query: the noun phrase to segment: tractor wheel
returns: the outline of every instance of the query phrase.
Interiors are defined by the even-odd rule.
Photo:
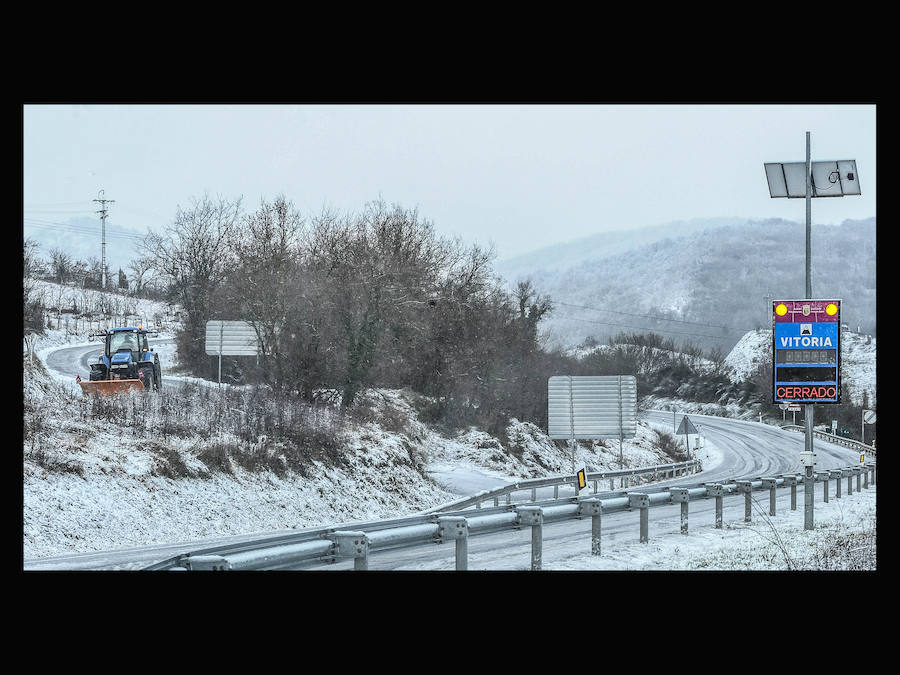
[[[141,371],[143,374],[143,381],[145,390],[151,391],[156,389],[155,382],[154,371],[152,367],[142,367]]]

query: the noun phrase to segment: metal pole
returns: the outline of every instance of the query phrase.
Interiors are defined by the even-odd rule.
[[[806,403],[805,410],[805,447],[807,462],[804,484],[805,491],[804,498],[805,505],[804,530],[812,530],[814,525],[813,459],[813,417],[814,406]],[[811,272],[811,152],[810,132],[806,131],[806,259],[805,263],[806,271],[806,299],[812,299]]]
[[[575,464],[576,464],[575,451],[575,441],[574,418],[573,382],[571,375],[568,379],[569,387],[570,409],[569,413],[570,423],[570,434],[572,441],[572,474],[574,475],[576,471]]]
[[[623,450],[623,423],[622,400],[622,387],[621,374],[618,377],[618,384],[619,426],[620,436],[619,434],[620,458],[619,457],[620,470],[624,469]]]
[[[222,361],[223,339],[223,329],[224,323],[220,323],[220,340],[219,344],[218,367],[218,384],[221,388],[221,369]]]

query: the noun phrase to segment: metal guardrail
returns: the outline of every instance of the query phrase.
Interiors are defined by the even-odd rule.
[[[536,501],[536,492],[537,488],[554,487],[554,498],[558,498],[558,487],[571,485],[574,489],[577,478],[568,474],[535,479],[528,479],[509,484],[490,490],[481,491],[475,494],[425,511],[424,514],[463,509],[473,506],[480,509],[482,502],[493,500],[494,506],[498,506],[500,497],[505,496],[507,504],[511,503],[511,495],[516,492],[531,490],[531,501]],[[586,473],[586,482],[593,482],[593,494],[597,493],[599,480],[610,479],[610,491],[614,490],[613,482],[615,478],[622,478],[624,484],[637,477],[651,477],[654,481],[660,478],[675,477],[700,470],[701,462],[695,459],[682,462],[631,469]]]
[[[874,456],[876,453],[876,448],[858,441],[835,435],[825,432],[814,430],[813,432],[814,436],[830,442],[863,452],[872,454]],[[780,428],[787,430],[804,432],[805,428],[799,425],[785,425]]]
[[[531,570],[540,570],[542,566],[542,528],[544,523],[591,517],[591,553],[601,555],[602,515],[611,513],[639,510],[640,542],[648,542],[648,509],[654,507],[679,504],[681,508],[681,533],[688,533],[688,507],[691,500],[716,499],[716,528],[722,528],[722,501],[725,496],[742,493],[745,498],[745,522],[751,522],[752,491],[768,490],[770,494],[770,515],[775,515],[775,490],[780,487],[791,487],[791,510],[796,510],[796,487],[803,484],[803,477],[792,473],[775,476],[673,487],[604,493],[599,496],[567,498],[465,511],[432,513],[403,518],[320,528],[238,544],[224,545],[180,555],[150,566],[147,570],[260,570],[296,569],[353,558],[355,570],[367,570],[369,554],[373,552],[456,542],[456,570],[468,569],[468,537],[483,534],[532,527]],[[847,477],[847,495],[852,495],[854,476],[857,491],[875,484],[876,464],[872,462],[864,465],[816,472],[813,480],[824,484],[823,499],[828,502],[830,479],[836,479],[836,498],[841,498],[841,480]]]

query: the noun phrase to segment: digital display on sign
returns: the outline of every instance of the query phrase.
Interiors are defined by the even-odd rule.
[[[840,402],[840,300],[777,300],[773,302],[773,400],[777,403],[806,403],[823,404]]]

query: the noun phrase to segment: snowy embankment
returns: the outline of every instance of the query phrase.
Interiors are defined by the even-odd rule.
[[[409,392],[374,390],[366,396],[372,419],[344,420],[338,430],[339,460],[312,459],[300,472],[246,467],[254,452],[278,453],[278,448],[264,438],[244,449],[233,435],[201,433],[202,421],[196,420],[197,430],[166,435],[137,433],[134,427],[99,418],[70,377],[45,370],[42,357],[58,347],[85,344],[84,337],[50,331],[36,341],[34,364],[24,355],[24,466],[23,543],[25,559],[298,528],[409,515],[506,482],[571,472],[571,452],[564,444],[556,445],[538,426],[513,420],[507,429],[505,443],[475,428],[448,438],[418,421],[413,404],[417,397]],[[657,434],[641,423],[637,437],[623,441],[622,454],[626,468],[668,463],[673,460],[653,445]],[[591,471],[620,468],[618,440],[579,445],[577,463]],[[174,346],[159,349],[163,363],[176,365]],[[128,409],[137,418],[145,401],[139,394]],[[164,370],[164,381],[176,379]]]

